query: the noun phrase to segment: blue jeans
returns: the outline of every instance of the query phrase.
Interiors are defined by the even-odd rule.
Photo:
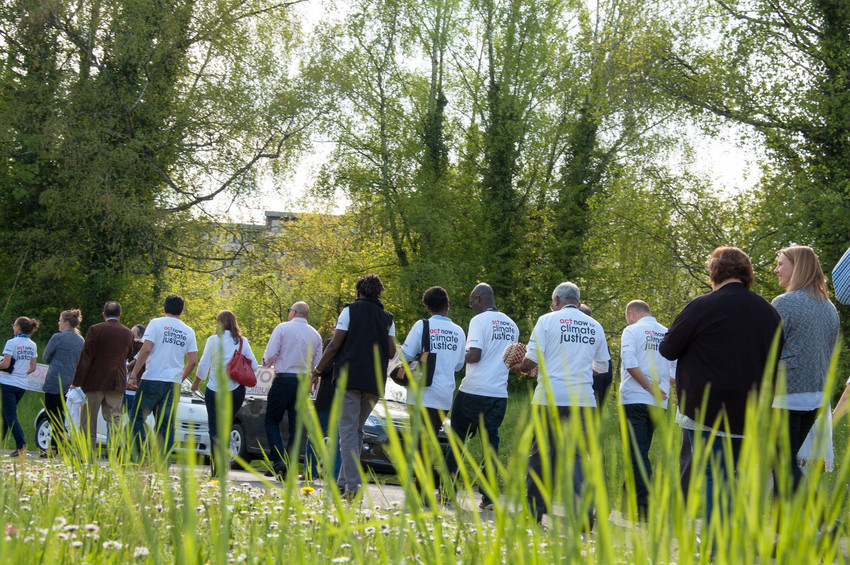
[[[204,395],[204,399],[207,410],[210,442],[210,459],[212,468],[214,473],[218,470],[218,466],[215,461],[217,454],[218,432],[218,424],[216,408],[216,397],[217,393],[207,388]],[[232,424],[232,419],[243,403],[246,393],[246,389],[244,385],[239,385],[237,388],[230,392],[232,401],[231,425],[227,425],[228,437]],[[226,464],[220,467],[222,469],[226,468]],[[229,446],[229,436],[226,442]]]
[[[155,415],[157,431],[164,440],[166,448],[166,454],[170,454],[173,448],[174,440],[174,421],[176,417],[175,404],[175,388],[180,385],[172,382],[153,381],[142,379],[139,384],[131,414],[134,440],[134,451],[137,455],[146,439],[145,421],[149,415],[153,411]]]
[[[319,457],[308,434],[306,445],[306,468],[309,479],[316,479],[319,475],[318,469]],[[329,437],[329,428],[330,410],[316,412],[322,432],[322,437]],[[341,464],[339,442],[338,437],[335,446],[328,445],[328,453],[335,450],[334,461],[334,467],[332,476],[334,480],[338,477]]]
[[[489,443],[494,455],[498,454],[500,442],[499,430],[505,415],[507,403],[507,398],[496,398],[470,394],[458,391],[452,406],[450,419],[452,428],[463,441],[475,436],[479,430],[481,419],[487,434]],[[452,476],[457,473],[458,465],[452,449],[448,449],[445,458],[448,471]],[[479,485],[479,491],[485,504],[492,502],[482,488]]]
[[[654,406],[650,406],[646,404],[624,404],[623,409],[633,435],[629,434],[628,441],[630,447],[637,502],[639,508],[648,506],[648,488],[647,483],[652,477],[652,471],[649,453],[655,428],[650,412],[659,409]],[[642,466],[644,472],[640,471]]]
[[[0,384],[0,391],[2,391],[2,414],[4,422],[3,431],[4,439],[10,430],[16,444],[16,449],[21,449],[26,447],[25,437],[17,416],[17,406],[26,391],[21,388],[4,384]]]
[[[710,525],[713,512],[713,492],[715,484],[722,486],[725,482],[726,487],[723,492],[723,499],[718,499],[722,506],[724,500],[727,508],[731,503],[731,494],[729,490],[729,484],[735,473],[736,465],[742,442],[742,438],[732,438],[717,436],[712,443],[710,439],[711,431],[688,430],[692,453],[694,448],[695,434],[702,434],[702,446],[711,443],[709,457],[705,471],[706,497],[706,521],[704,526],[706,533],[708,525]],[[728,439],[731,443],[731,449],[732,461],[727,460],[723,442]]]
[[[280,468],[285,464],[283,454],[291,451],[296,433],[296,406],[299,377],[293,373],[278,373],[272,383],[267,398],[267,407],[264,421],[271,454],[270,459],[275,468]],[[288,417],[288,438],[285,451],[280,430],[280,424],[285,413]]]

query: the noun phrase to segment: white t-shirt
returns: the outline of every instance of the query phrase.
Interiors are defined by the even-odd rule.
[[[422,401],[424,406],[449,411],[451,407],[455,388],[455,373],[463,368],[465,353],[465,335],[462,329],[445,316],[436,315],[429,318],[430,342],[430,351],[437,355],[437,363],[435,367],[432,385],[423,389]],[[402,346],[401,353],[408,361],[420,353],[422,342],[423,321],[419,319],[414,325]],[[413,404],[415,400],[408,390],[407,404]]]
[[[339,316],[337,321],[336,328],[343,331],[348,331],[350,323],[350,316],[349,307],[345,306],[341,312]],[[395,326],[393,321],[391,325],[389,330],[388,335],[394,337],[395,335]]]
[[[660,401],[650,392],[644,389],[631,375],[627,369],[639,367],[650,383],[658,382],[659,387],[665,394],[669,394],[671,378],[675,377],[676,363],[661,356],[658,350],[661,341],[667,333],[667,328],[662,325],[652,316],[644,316],[623,330],[621,341],[621,358],[622,362],[620,392],[620,404],[643,404],[667,407],[667,400]]]
[[[208,380],[207,389],[215,392],[219,390],[218,366],[225,367],[232,359],[239,346],[234,340],[229,330],[225,330],[221,336],[216,334],[209,337],[206,342],[203,352],[196,371],[196,376],[202,380]],[[258,363],[247,339],[243,336],[241,354],[250,360],[252,368],[256,371],[258,367]],[[231,391],[237,388],[240,384],[227,377],[227,390]]]
[[[547,374],[555,405],[560,406],[595,407],[596,403],[592,388],[594,368],[597,372],[606,372],[610,357],[604,331],[599,323],[569,304],[560,310],[543,315],[538,319],[527,347],[526,357],[541,366],[532,404],[549,405],[543,368]]]
[[[481,357],[478,363],[467,363],[465,376],[458,388],[464,393],[495,398],[507,398],[508,369],[503,360],[504,351],[508,344],[519,342],[519,331],[517,325],[505,314],[496,310],[487,310],[473,317],[470,321],[466,349],[475,348],[482,350]]]
[[[144,333],[143,340],[153,342],[153,347],[146,362],[145,371],[141,379],[152,381],[181,383],[184,366],[184,359],[187,353],[197,352],[196,340],[194,331],[177,317],[164,316],[150,321]]]
[[[27,376],[30,366],[31,359],[37,358],[37,346],[29,337],[25,337],[21,335],[17,335],[6,342],[3,351],[3,355],[9,354],[16,362],[11,373],[4,371],[0,373],[0,383],[7,385],[25,389],[27,388]]]

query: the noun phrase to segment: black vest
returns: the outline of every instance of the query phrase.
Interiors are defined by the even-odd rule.
[[[347,305],[350,319],[348,332],[334,363],[334,379],[339,378],[341,371],[348,371],[347,389],[365,393],[378,394],[378,378],[385,384],[388,361],[388,340],[389,330],[393,322],[393,316],[384,310],[383,306],[379,300],[367,298],[360,298]],[[378,353],[379,374],[376,375],[375,354],[376,349]]]

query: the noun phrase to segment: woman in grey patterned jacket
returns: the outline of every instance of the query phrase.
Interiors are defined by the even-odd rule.
[[[793,246],[779,250],[777,266],[774,271],[778,278],[779,285],[786,289],[785,293],[775,298],[772,303],[782,317],[785,342],[780,360],[785,369],[786,383],[784,392],[776,395],[773,405],[775,409],[786,410],[788,415],[790,451],[789,474],[795,491],[802,477],[802,472],[797,464],[797,453],[813,425],[819,408],[823,405],[825,385],[830,363],[838,336],[839,320],[836,309],[829,299],[824,275],[817,256],[811,248],[806,246]]]
[[[82,320],[82,315],[79,309],[62,311],[58,321],[59,332],[52,335],[43,354],[43,359],[49,366],[45,379],[44,389],[45,395],[45,408],[51,423],[53,432],[51,438],[52,450],[41,455],[45,457],[55,454],[57,443],[57,438],[62,436],[64,431],[64,414],[62,398],[67,392],[74,376],[84,342],[78,328]]]

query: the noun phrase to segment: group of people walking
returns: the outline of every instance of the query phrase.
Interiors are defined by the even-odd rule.
[[[712,291],[689,302],[668,328],[657,321],[648,303],[638,299],[627,303],[621,345],[620,403],[627,418],[638,509],[646,516],[652,470],[649,452],[659,411],[665,410],[674,384],[678,401],[677,420],[683,430],[684,451],[708,442],[714,455],[706,469],[706,511],[711,520],[713,485],[730,479],[747,425],[747,401],[762,388],[764,373],[786,377],[777,384],[773,408],[785,411],[791,450],[785,465],[792,489],[798,486],[802,476],[795,457],[822,407],[829,364],[838,339],[838,319],[817,257],[809,247],[796,246],[779,250],[775,272],[785,292],[770,303],[750,290],[754,276],[749,257],[737,247],[719,247],[712,253],[707,266]],[[425,290],[421,301],[429,316],[415,322],[397,354],[408,362],[427,358],[420,394],[407,394],[412,411],[424,410],[426,426],[436,435],[449,413],[452,429],[464,440],[484,431],[494,454],[498,454],[501,426],[507,407],[509,372],[539,375],[531,404],[548,423],[545,432],[552,437],[551,417],[587,419],[600,405],[599,387],[610,381],[610,355],[604,328],[583,309],[579,287],[567,281],[553,289],[551,311],[537,319],[523,358],[505,364],[505,348],[519,342],[520,329],[497,305],[493,289],[483,282],[470,291],[469,306],[474,311],[467,333],[449,318],[450,300],[447,291],[438,285]],[[224,310],[217,315],[218,331],[208,339],[199,364],[194,331],[181,320],[184,299],[172,294],[163,303],[163,316],[151,320],[138,337],[120,322],[121,306],[109,301],[103,308],[103,322],[90,327],[84,341],[77,329],[83,317],[78,310],[61,312],[58,333],[49,341],[44,357],[50,366],[45,386],[45,406],[54,422],[62,422],[60,395],[66,387],[82,389],[86,402],[80,424],[94,437],[97,409],[101,410],[112,434],[119,420],[126,391],[136,391],[129,408],[136,451],[145,439],[145,419],[154,412],[168,451],[173,445],[174,386],[189,377],[198,363],[193,389],[206,379],[205,399],[212,443],[218,443],[217,394],[230,394],[234,414],[245,398],[245,387],[220,373],[238,349],[257,370],[258,363],[232,312]],[[321,335],[307,323],[310,310],[305,302],[296,302],[272,333],[260,362],[274,368],[265,421],[274,473],[285,474],[295,438],[298,388],[309,383],[316,391],[316,408],[324,436],[332,436],[328,429],[331,401],[339,395],[341,404],[335,469],[325,469],[345,496],[354,497],[363,483],[358,463],[363,441],[363,425],[378,401],[391,360],[397,355],[395,323],[380,300],[385,287],[377,274],[367,274],[356,281],[355,300],[343,308],[323,349]],[[18,456],[27,448],[14,410],[26,386],[26,373],[35,370],[37,351],[31,337],[39,322],[18,317],[0,363],[4,432],[12,431]],[[550,508],[551,499],[540,491],[564,454],[557,443],[535,436],[528,461],[527,492],[529,508],[538,521]],[[582,501],[585,455],[576,450],[572,481],[574,503]],[[308,445],[307,475],[318,473],[316,451]],[[481,508],[490,508],[497,493],[482,487]],[[459,468],[452,449],[445,454],[447,469],[453,476]],[[287,415],[288,441],[285,447],[279,427]],[[465,368],[465,373],[456,393],[456,373]],[[585,526],[590,528],[594,516],[590,509]],[[723,448],[723,441],[731,442],[731,454]]]

